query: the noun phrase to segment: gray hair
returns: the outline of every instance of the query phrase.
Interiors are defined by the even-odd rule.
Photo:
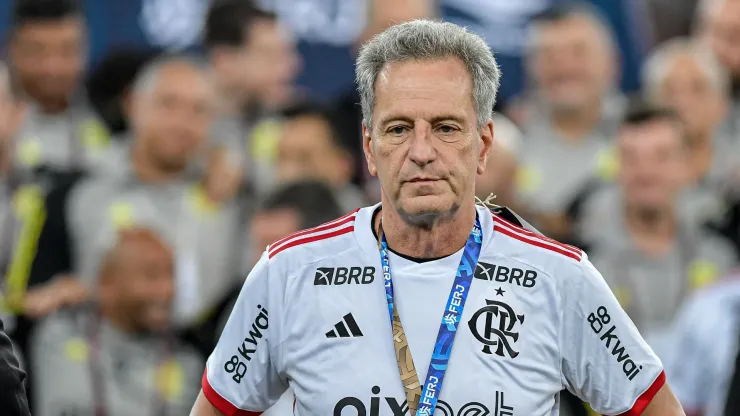
[[[159,57],[153,60],[143,67],[138,73],[133,85],[133,91],[136,93],[145,93],[150,91],[158,80],[162,71],[171,65],[178,64],[183,64],[197,70],[205,75],[206,71],[206,66],[203,60],[186,55],[173,54]]]
[[[642,77],[645,89],[650,98],[655,98],[662,83],[679,58],[688,57],[692,59],[704,73],[717,92],[723,95],[727,94],[729,89],[729,76],[713,55],[707,49],[702,47],[695,41],[688,38],[677,38],[668,41],[659,46],[646,60],[642,70]]]
[[[368,128],[372,128],[372,115],[375,103],[375,83],[379,74],[388,63],[415,61],[430,61],[448,58],[457,58],[463,62],[472,78],[473,88],[473,100],[477,114],[477,123],[479,127],[490,121],[500,82],[500,71],[491,51],[484,40],[479,36],[469,32],[464,28],[451,23],[445,23],[428,20],[412,20],[389,28],[375,37],[361,48],[356,65],[356,79],[361,100],[363,119]]]

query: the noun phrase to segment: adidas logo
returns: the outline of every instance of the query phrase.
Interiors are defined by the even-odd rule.
[[[335,324],[333,329],[327,332],[326,335],[327,338],[341,338],[360,337],[364,335],[362,333],[351,313],[347,313],[343,318],[343,320]]]

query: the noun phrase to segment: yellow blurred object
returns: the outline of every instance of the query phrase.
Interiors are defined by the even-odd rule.
[[[36,137],[24,139],[18,143],[17,154],[21,164],[29,167],[33,167],[37,166],[41,163],[42,149],[41,143]]]
[[[65,345],[65,353],[67,358],[71,361],[80,362],[88,360],[88,354],[89,352],[87,343],[81,338],[76,337],[69,340]]]
[[[79,132],[84,146],[90,151],[97,152],[104,150],[110,145],[110,136],[107,130],[103,124],[96,120],[91,119],[85,121],[79,125]]]
[[[534,168],[525,167],[521,167],[517,170],[516,179],[516,184],[518,189],[526,193],[530,193],[534,192],[540,188],[542,184],[542,176],[540,171]]]
[[[156,381],[157,389],[159,393],[165,400],[170,401],[177,399],[182,395],[184,382],[184,372],[181,365],[172,358],[161,365],[157,368]]]
[[[616,287],[613,289],[613,293],[623,309],[627,309],[631,303],[631,292],[627,289],[623,287]]]
[[[708,261],[699,260],[691,263],[688,273],[690,284],[692,289],[698,289],[706,286],[715,281],[719,274],[719,270],[716,265]]]
[[[219,204],[211,200],[206,193],[205,188],[201,185],[197,185],[192,188],[189,193],[189,198],[191,206],[195,213],[201,218],[213,215],[219,210]]]
[[[110,220],[116,229],[122,229],[131,227],[134,223],[134,210],[132,205],[124,202],[118,202],[111,204],[108,211]]]
[[[619,171],[619,159],[614,148],[610,146],[609,148],[602,150],[597,157],[596,173],[599,178],[605,181],[611,181],[615,179]]]
[[[251,135],[247,139],[247,146],[251,151],[252,159],[270,162],[276,159],[277,154],[278,142],[281,132],[281,124],[275,120],[268,120],[260,123],[253,129]]]

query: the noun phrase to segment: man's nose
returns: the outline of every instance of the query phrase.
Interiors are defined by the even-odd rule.
[[[431,126],[425,122],[417,122],[410,140],[408,156],[414,163],[420,166],[423,166],[434,161],[436,157],[436,153],[433,142],[434,138],[431,132]]]

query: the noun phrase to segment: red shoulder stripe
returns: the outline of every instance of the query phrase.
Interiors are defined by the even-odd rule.
[[[239,408],[223,397],[211,387],[207,377],[207,369],[203,375],[201,384],[204,395],[211,404],[220,412],[226,416],[260,416],[263,412],[255,412],[244,410]]]
[[[571,258],[577,261],[581,261],[581,258],[569,251],[567,251],[552,245],[550,245],[543,241],[529,238],[515,233],[506,228],[496,225],[495,224],[494,230],[501,233],[518,240],[529,244],[549,250],[563,255]]]
[[[647,390],[638,398],[630,410],[620,415],[621,416],[637,416],[641,415],[657,393],[663,386],[666,381],[665,371],[662,371]]]
[[[328,233],[315,235],[310,235],[305,237],[292,240],[288,242],[279,248],[273,251],[269,251],[268,256],[270,259],[282,251],[291,247],[292,247],[312,242],[327,239],[352,232],[354,231],[354,225],[353,223],[348,226],[344,228],[339,228],[335,230]]]
[[[296,232],[273,243],[269,247],[269,251],[278,248],[282,244],[286,242],[291,239],[304,235],[311,233],[319,232],[325,230],[341,225],[354,220],[354,217],[359,210],[359,208],[341,217],[315,227]]]
[[[582,257],[582,252],[579,248],[559,242],[555,240],[525,229],[493,214],[493,216],[495,223],[508,229],[513,232],[532,238],[537,239],[558,247],[563,250],[568,251],[579,257]]]

